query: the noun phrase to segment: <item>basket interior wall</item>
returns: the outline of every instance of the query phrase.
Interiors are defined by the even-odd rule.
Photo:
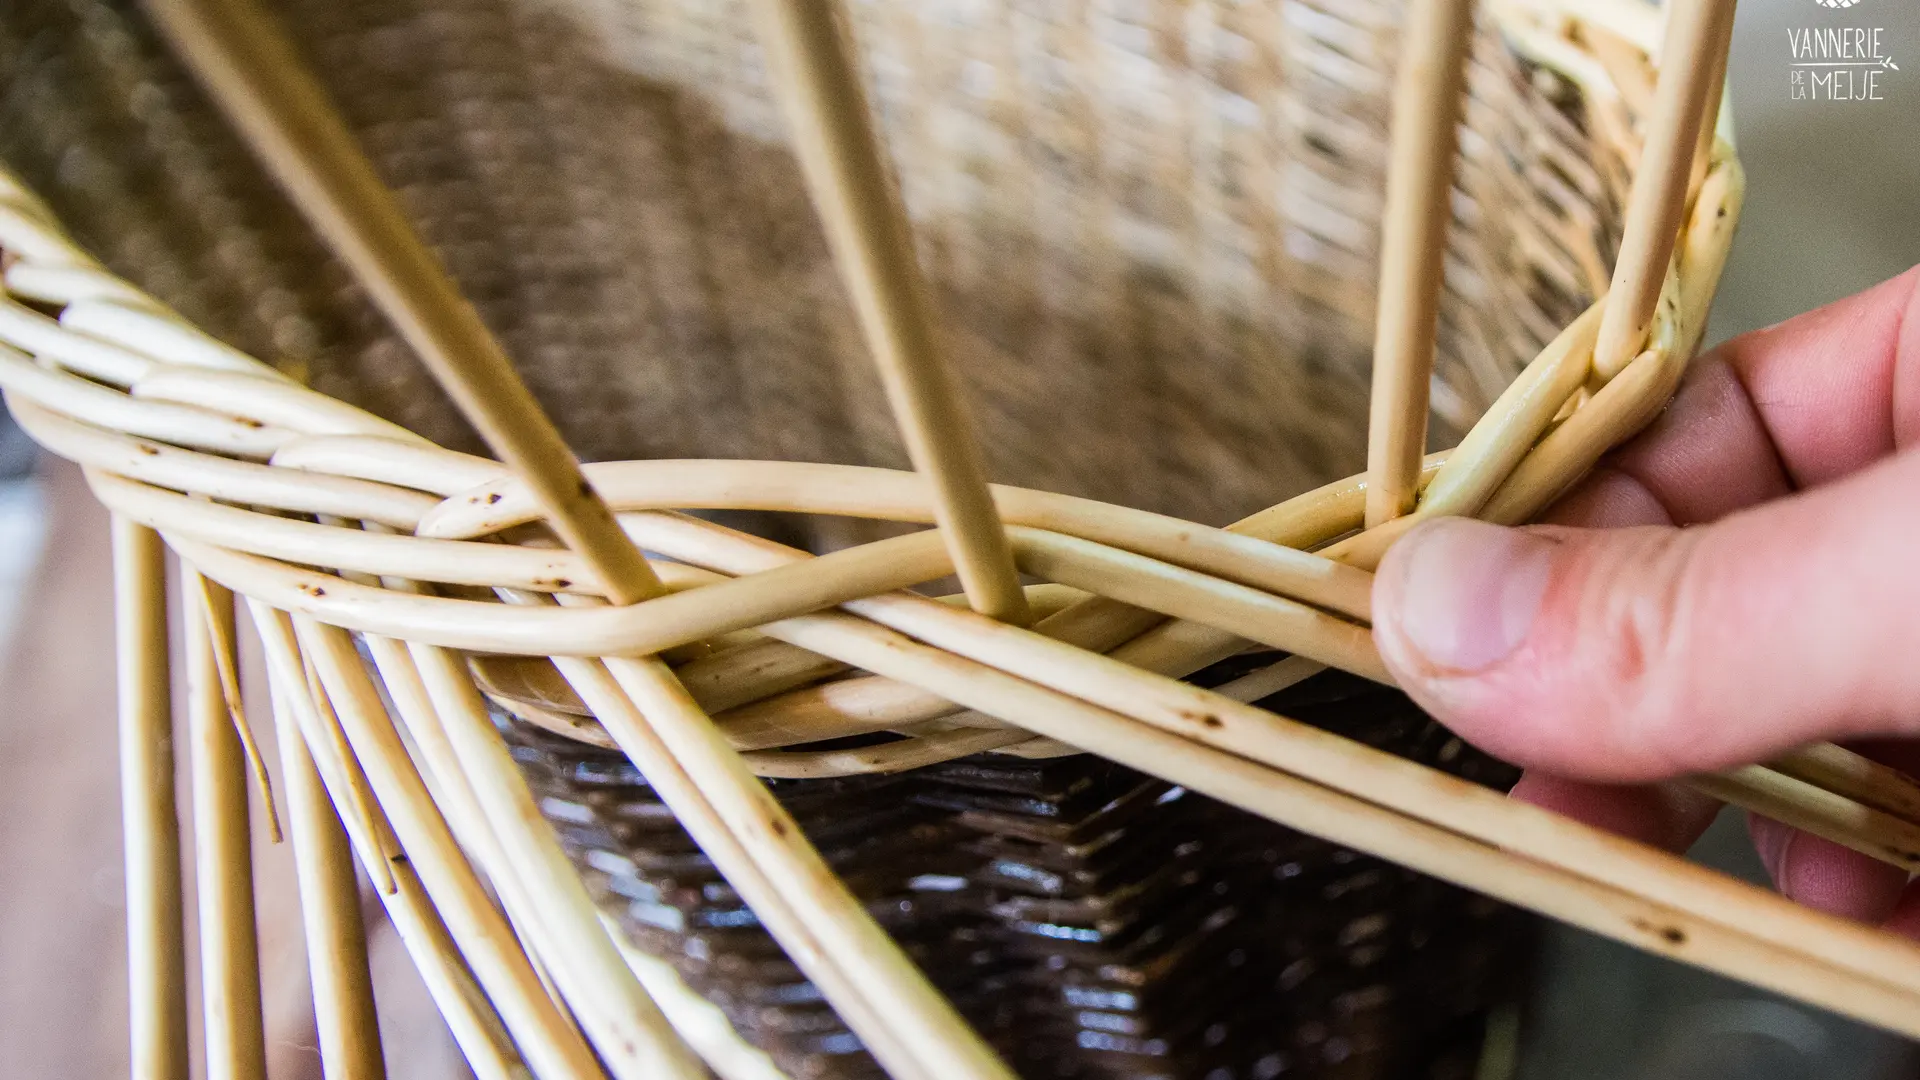
[[[1374,0],[1283,0],[1277,3],[865,3],[855,6],[874,94],[996,478],[1220,523],[1360,465],[1389,91],[1401,4]],[[584,457],[721,456],[905,464],[782,132],[742,4],[661,0],[273,0],[378,166]],[[472,446],[451,408],[237,144],[128,0],[18,0],[0,14],[0,69],[9,75],[0,152],[107,262],[220,336],[310,376],[316,386],[451,444]],[[1605,280],[1621,202],[1619,152],[1589,133],[1580,99],[1565,80],[1520,58],[1494,19],[1483,14],[1463,135],[1435,404],[1444,428],[1461,428]]]

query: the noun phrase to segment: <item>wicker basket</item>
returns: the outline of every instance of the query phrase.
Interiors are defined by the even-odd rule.
[[[24,182],[0,179],[0,388],[30,434],[80,464],[115,518],[137,1062],[147,1076],[181,1076],[185,1042],[162,539],[181,559],[209,1055],[232,1076],[261,1068],[246,842],[249,762],[269,795],[236,687],[234,593],[262,641],[285,760],[277,792],[298,855],[324,1060],[337,1076],[379,1072],[355,886],[357,856],[479,1075],[753,1075],[774,1065],[793,1076],[1101,1076],[1458,1075],[1515,953],[1509,916],[1422,873],[1908,1033],[1920,1032],[1920,951],[1489,792],[1509,777],[1390,693],[1325,668],[1387,681],[1367,631],[1370,567],[1410,523],[1441,513],[1525,521],[1664,405],[1698,342],[1740,204],[1739,166],[1712,124],[1732,5],[1689,0],[1666,20],[1630,0],[1508,0],[1479,13],[1460,0],[1100,8],[868,5],[766,0],[761,39],[725,4],[277,4],[322,81],[251,0],[153,0],[154,31],[108,4],[24,5],[0,18],[25,117],[2,147]],[[1881,805],[1891,778],[1834,772],[1826,746],[1795,759],[1823,797]],[[442,447],[473,438],[400,353],[410,345],[505,464]],[[1702,780],[1803,826],[1817,810],[1744,777]],[[251,149],[399,333],[394,337],[248,161]],[[1423,459],[1430,387],[1441,428],[1471,429],[1455,450]],[[1369,474],[1256,509],[1359,455]],[[896,463],[883,399],[920,474],[841,462]],[[176,72],[178,55],[231,120],[224,128]],[[486,326],[496,327],[561,431],[536,406]],[[910,591],[957,574],[963,592],[945,602]],[[559,435],[590,455],[643,458],[580,469]],[[983,466],[961,400],[990,434]],[[1893,838],[1850,838],[1897,861]]]
[[[880,117],[950,333],[952,366],[983,429],[990,475],[1002,480],[1221,525],[1361,467],[1398,2],[1290,2],[1272,5],[1144,5],[1139,12],[957,5],[857,7]],[[343,116],[582,459],[721,457],[906,466],[870,361],[793,159],[741,3],[536,4],[523,0],[274,0]],[[0,154],[95,255],[198,325],[315,386],[458,450],[480,446],[400,341],[365,303],[140,19],[111,4],[21,0],[0,24],[0,62],[20,75]],[[1622,24],[1586,31],[1618,69],[1602,75],[1531,4],[1484,18],[1474,51],[1440,343],[1437,445],[1451,445],[1526,362],[1606,288],[1627,189],[1629,102],[1643,104],[1653,75],[1639,56],[1659,27],[1635,0],[1601,5]],[[1590,116],[1578,78],[1605,88]]]

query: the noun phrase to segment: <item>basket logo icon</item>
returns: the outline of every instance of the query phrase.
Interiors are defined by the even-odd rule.
[[[1860,0],[1815,0],[1816,3],[1825,8],[1838,9],[1851,8],[1860,2]]]

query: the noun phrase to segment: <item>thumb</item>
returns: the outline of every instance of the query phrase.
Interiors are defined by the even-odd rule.
[[[1581,780],[1638,782],[1754,761],[1811,741],[1850,736],[1920,734],[1920,499],[1920,454],[1909,452],[1831,485],[1695,528],[1580,529],[1545,526],[1511,529],[1459,518],[1420,525],[1395,545],[1380,568],[1374,591],[1374,635],[1390,669],[1409,694],[1468,740],[1510,761]]]

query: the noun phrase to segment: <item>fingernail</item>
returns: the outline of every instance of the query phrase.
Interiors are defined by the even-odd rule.
[[[1394,561],[1388,608],[1404,638],[1430,667],[1457,674],[1471,674],[1490,668],[1512,654],[1528,636],[1545,594],[1556,544],[1535,534],[1461,518],[1448,518],[1418,527],[1400,541],[1401,557]]]

